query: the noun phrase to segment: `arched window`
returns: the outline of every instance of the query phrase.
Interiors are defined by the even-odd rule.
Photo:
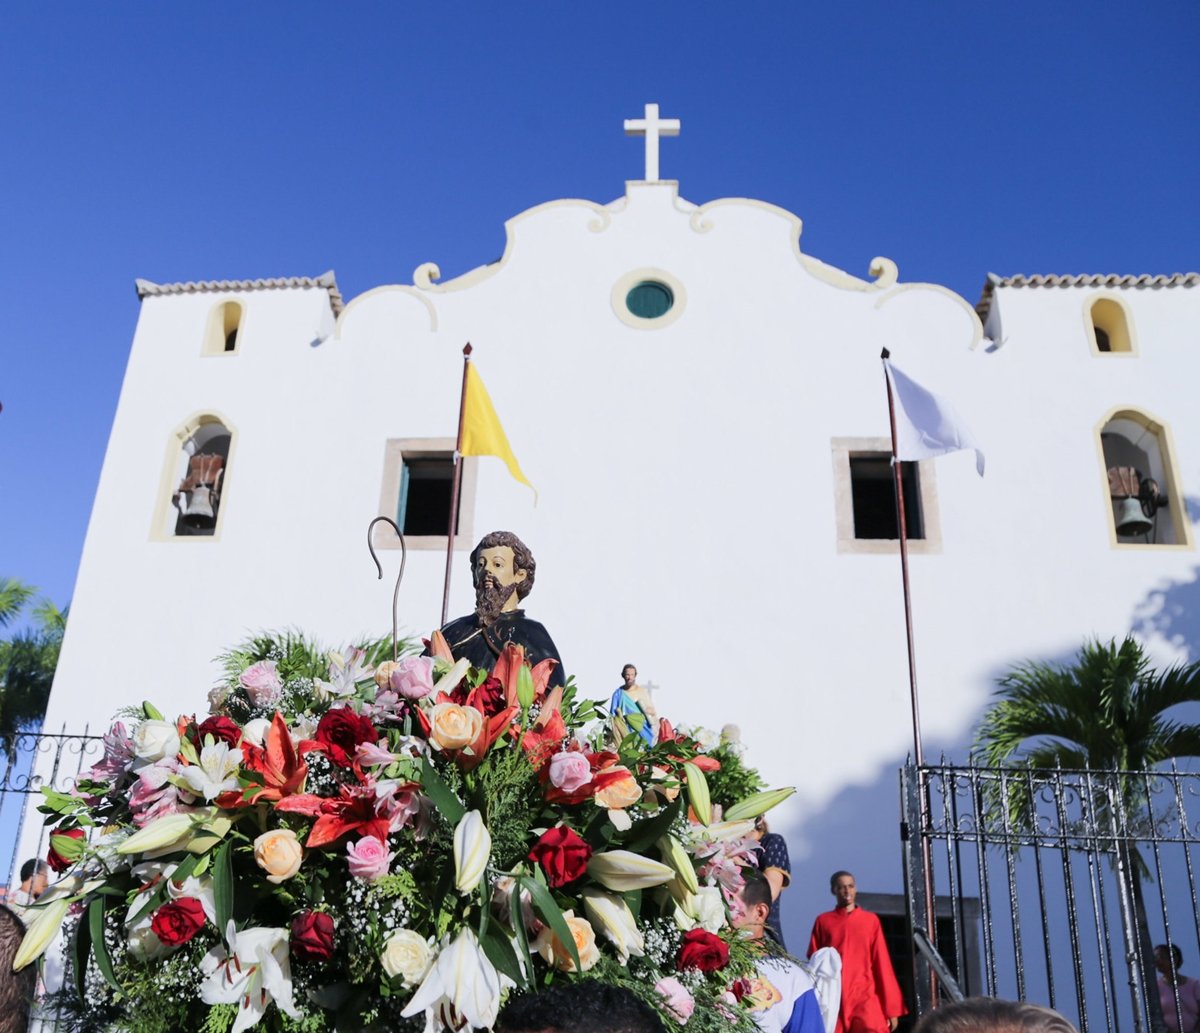
[[[160,526],[164,538],[211,537],[216,533],[222,500],[227,481],[232,432],[220,418],[207,413],[190,421],[173,437],[172,453],[168,459],[167,482],[164,489],[170,504],[165,506]]]
[[[210,314],[206,332],[203,353],[207,355],[220,355],[236,353],[244,311],[242,305],[235,301],[228,301],[215,306]]]
[[[1124,305],[1115,299],[1107,298],[1100,298],[1091,303],[1087,311],[1088,323],[1096,350],[1100,353],[1134,353],[1134,341],[1130,321]]]
[[[1111,525],[1118,544],[1178,545],[1189,543],[1182,496],[1167,433],[1163,426],[1145,414],[1133,409],[1115,412],[1103,425],[1100,434],[1105,470],[1105,481],[1110,501]]]

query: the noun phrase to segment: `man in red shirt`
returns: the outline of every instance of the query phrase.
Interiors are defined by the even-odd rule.
[[[831,878],[831,891],[839,903],[836,909],[819,915],[814,924],[808,950],[809,956],[822,947],[834,947],[842,958],[842,1004],[835,1033],[889,1033],[896,1028],[899,1017],[907,1012],[893,969],[878,917],[855,904],[857,892],[853,874],[839,870]]]

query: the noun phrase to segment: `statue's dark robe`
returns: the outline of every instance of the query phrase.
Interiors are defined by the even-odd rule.
[[[441,630],[455,659],[466,658],[474,666],[491,671],[507,643],[512,642],[524,647],[526,659],[532,666],[549,657],[558,661],[549,681],[549,687],[564,685],[565,679],[561,658],[545,627],[540,623],[526,617],[522,609],[503,612],[491,626],[481,627],[475,614],[455,619],[444,626]]]

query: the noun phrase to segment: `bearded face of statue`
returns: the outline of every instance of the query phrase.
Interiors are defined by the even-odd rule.
[[[518,603],[517,586],[526,580],[527,572],[522,569],[515,569],[513,548],[506,546],[497,546],[479,551],[473,573],[473,579],[476,591],[476,612],[482,624],[489,627],[502,612],[516,608]]]

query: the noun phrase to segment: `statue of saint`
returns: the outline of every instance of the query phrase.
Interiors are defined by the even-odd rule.
[[[550,657],[558,662],[549,680],[550,688],[564,684],[565,679],[559,654],[545,627],[539,622],[529,619],[518,606],[530,592],[534,583],[536,565],[531,552],[517,536],[511,532],[500,531],[487,534],[470,554],[473,583],[476,591],[476,608],[474,614],[452,620],[440,630],[455,658],[467,658],[474,666],[491,670],[508,642],[523,646],[527,661],[532,665]]]
[[[649,689],[637,684],[637,668],[631,664],[625,664],[621,673],[623,684],[614,692],[610,702],[610,715],[621,723],[617,728],[619,738],[623,736],[628,726],[627,717],[636,714],[642,718],[638,731],[647,745],[654,745],[658,723],[658,715],[651,698]]]

